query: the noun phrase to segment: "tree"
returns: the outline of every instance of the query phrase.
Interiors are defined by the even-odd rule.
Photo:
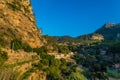
[[[14,39],[11,43],[11,47],[13,50],[17,50],[22,49],[22,44],[23,44],[21,40],[17,39]]]
[[[69,80],[87,80],[83,75],[77,72],[72,72],[70,75]]]

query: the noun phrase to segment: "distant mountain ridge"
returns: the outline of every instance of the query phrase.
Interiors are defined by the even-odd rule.
[[[82,35],[75,38],[70,36],[54,36],[54,38],[60,43],[62,43],[65,42],[63,43],[67,42],[65,43],[72,42],[77,43],[85,41],[91,41],[96,40],[101,41],[102,40],[107,41],[107,40],[111,41],[115,41],[120,39],[120,24],[111,23],[107,23],[105,24],[100,28],[94,32],[90,34]]]

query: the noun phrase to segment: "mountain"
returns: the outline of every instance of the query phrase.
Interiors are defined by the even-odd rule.
[[[59,45],[57,43],[55,39],[54,41],[54,38],[47,36],[43,36],[41,32],[37,27],[36,25],[36,21],[32,9],[31,5],[30,0],[0,0],[0,80],[73,80],[77,79],[78,80],[86,80],[88,79],[84,76],[82,68],[78,67],[75,63],[75,61],[71,58],[73,55],[73,54],[69,49],[67,46]]]
[[[120,24],[109,23],[105,23],[107,24],[104,24],[101,28],[94,32],[100,34],[104,36],[104,40],[119,40],[120,38]]]
[[[74,41],[76,39],[70,36],[54,36],[52,37],[58,41],[58,42],[63,43],[67,41],[68,42]]]
[[[120,43],[116,45],[110,46],[103,44],[98,43],[104,40],[112,40],[109,38],[114,37],[112,38],[116,40],[120,37],[119,30],[120,24],[106,24],[95,32],[93,33],[80,36],[76,37],[76,38],[68,36],[54,36],[42,35],[41,31],[37,28],[36,23],[36,22],[30,1],[31,0],[0,0],[0,80],[85,80],[89,79],[93,80],[93,78],[105,80],[109,78],[107,77],[106,76],[107,72],[107,68],[112,68],[113,70],[113,67],[111,67],[114,63],[119,64],[120,62],[119,56],[120,51],[119,46],[120,48]],[[113,54],[116,53],[117,57],[116,56],[112,57],[111,55],[115,55]],[[96,75],[93,74],[96,73]]]
[[[104,40],[104,36],[98,33],[92,33],[90,34],[82,35],[77,37],[65,36],[52,36],[58,43],[66,45],[78,45],[84,43],[89,43],[94,42],[98,41],[96,42],[103,41]]]
[[[30,5],[30,0],[0,0],[0,41],[1,41],[0,43],[1,45],[6,47],[10,46],[12,40],[17,39],[18,39],[24,42],[25,43],[26,43],[32,47],[37,47],[42,45],[42,41],[40,40],[41,36],[41,32],[39,30],[36,26],[36,22],[33,11],[32,10],[31,3]]]
[[[76,37],[66,36],[55,36],[54,38],[60,43],[78,43],[76,44],[85,42],[100,41],[104,41],[102,40],[107,41],[116,41],[120,40],[120,24],[108,23],[105,24],[100,28],[94,32],[90,34],[82,35],[75,38]]]

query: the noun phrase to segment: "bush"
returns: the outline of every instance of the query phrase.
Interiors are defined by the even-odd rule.
[[[59,53],[68,54],[70,51],[68,47],[66,46],[59,45],[58,47],[58,51]]]
[[[39,63],[37,63],[39,64],[34,66],[36,67],[41,71],[42,71],[46,72],[47,76],[47,80],[86,80],[86,79],[82,73],[80,69],[78,69],[78,68],[75,64],[66,62],[66,61],[67,60],[63,59],[58,60],[60,59],[55,59],[55,57],[47,54],[48,53],[44,53],[40,54],[41,59]]]
[[[14,39],[11,43],[11,49],[16,50],[22,49],[22,45],[23,45],[22,41],[18,39]]]
[[[33,52],[35,52],[39,55],[43,53],[47,53],[47,50],[45,46],[44,46],[40,48],[33,48]]]
[[[24,51],[28,52],[32,52],[33,50],[28,44],[24,44],[23,47],[22,47]]]
[[[76,72],[72,72],[69,77],[69,80],[87,80],[83,75],[77,72],[75,73]]]
[[[16,51],[22,49],[27,52],[32,52],[33,50],[27,43],[23,43],[20,39],[13,39],[15,40],[11,41],[11,49],[15,50]]]
[[[7,52],[5,52],[0,50],[0,65],[1,65],[8,59],[8,55]]]
[[[49,66],[51,67],[47,68],[46,73],[47,71],[47,76],[48,80],[59,80],[61,77],[61,71],[59,70],[60,69],[55,66]]]

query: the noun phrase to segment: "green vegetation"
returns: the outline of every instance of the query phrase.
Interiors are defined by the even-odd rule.
[[[120,43],[117,38],[117,40],[113,40],[109,41],[105,40],[106,41],[93,40],[90,38],[94,35],[95,36],[100,36],[99,34],[93,33],[95,34],[90,34],[77,37],[78,38],[73,38],[68,36],[60,37],[51,37],[47,35],[43,36],[43,40],[45,39],[46,41],[43,47],[32,48],[26,43],[22,42],[22,40],[20,39],[13,39],[11,42],[11,49],[16,51],[21,50],[23,50],[27,52],[36,52],[40,58],[39,62],[36,64],[37,63],[32,64],[32,68],[28,69],[21,77],[21,80],[26,79],[36,70],[45,73],[47,80],[85,80],[89,79],[93,80],[97,79],[104,80],[108,80],[108,77],[111,76],[115,78],[120,78],[120,72],[119,68],[120,68],[118,65],[120,65]],[[11,80],[15,80],[19,73],[13,71],[13,68],[17,66],[20,66],[26,63],[33,62],[35,59],[36,61],[36,56],[33,56],[33,59],[31,60],[20,62],[18,62],[14,64],[1,66],[0,69],[0,79],[7,79],[6,76],[7,73],[9,73],[9,75],[8,79]],[[56,53],[69,54],[67,53],[73,52],[75,53],[73,57],[71,58],[75,60],[75,62],[68,62],[64,59],[56,59],[55,56],[49,55],[46,53],[54,53],[52,52]],[[8,57],[7,53],[1,50],[0,51],[0,65],[3,65],[4,63],[8,58]],[[0,37],[1,43],[0,41],[1,46],[6,45],[7,41],[6,44],[3,38],[1,38]],[[17,8],[13,10],[17,10],[21,9],[17,6],[21,4],[13,5],[11,2],[11,7],[15,7]],[[2,37],[3,37],[7,35],[8,34],[4,33],[0,35]],[[8,29],[6,30],[12,34],[12,30]],[[111,35],[108,35],[108,36],[110,40]],[[107,31],[109,32],[112,30],[110,29]],[[7,70],[6,72],[7,68],[9,68],[8,71]]]
[[[118,35],[120,32],[119,30],[120,28],[119,24],[112,24],[108,25],[110,24],[104,24],[106,25],[102,25],[104,26],[102,27],[95,32],[95,33],[99,33],[99,34],[103,35],[105,40],[112,41],[112,40],[115,41],[119,41],[120,39],[120,37]],[[106,26],[109,25],[109,27]]]
[[[70,53],[70,51],[68,47],[67,46],[59,45],[58,48],[58,52],[61,53],[66,54]]]
[[[14,68],[13,67],[24,65],[22,64],[33,62],[35,60],[30,60],[26,61],[18,62],[14,64],[3,65],[6,67]]]
[[[17,77],[19,73],[12,70],[14,69],[10,67],[5,68],[7,67],[3,66],[5,61],[8,59],[8,55],[7,52],[5,52],[0,49],[0,80],[16,80],[16,76]]]
[[[33,48],[33,52],[35,52],[39,55],[42,53],[47,53],[47,48],[44,46],[40,47],[42,48]]]
[[[30,76],[32,72],[36,71],[35,70],[33,66],[32,68],[31,68],[28,70],[22,75],[20,80],[24,80]]]
[[[108,73],[111,77],[118,78],[119,80],[120,76],[120,70],[114,70],[108,69]]]
[[[11,43],[11,49],[12,49],[16,51],[22,49],[27,52],[32,52],[33,50],[27,43],[23,43],[20,39],[14,39]]]
[[[110,51],[111,49],[112,53],[118,53],[119,55],[120,51],[120,42],[116,42],[118,43],[115,43],[110,46]]]
[[[37,64],[39,65],[33,65],[36,67],[41,71],[42,71],[46,72],[47,76],[47,80],[76,80],[77,77],[77,80],[85,80],[87,79],[83,76],[82,71],[76,70],[78,67],[73,63],[69,63],[64,60],[65,59],[58,60],[60,59],[55,59],[55,57],[47,54],[45,53],[41,53],[43,54],[40,54],[41,59],[39,63]],[[76,74],[78,75],[75,75]]]
[[[73,72],[70,74],[69,80],[86,80],[86,79],[82,74],[75,72],[77,73]]]
[[[23,44],[23,47],[22,47],[24,51],[28,52],[32,52],[34,50],[27,44]]]
[[[19,39],[14,39],[11,43],[11,49],[16,50],[22,49],[23,44],[21,40]]]
[[[105,58],[103,58],[104,56],[100,54],[100,49],[103,48],[101,45],[88,45],[86,46],[82,46],[78,47],[78,51],[79,49],[78,53],[76,53],[73,57],[74,60],[75,58],[76,63],[82,67],[84,67],[85,71],[85,75],[88,79],[92,79],[93,80],[94,78],[98,79],[102,79],[103,80],[108,79],[107,70],[108,65],[109,67],[109,62],[103,59]]]
[[[47,52],[45,53],[50,52],[54,52],[55,51],[59,53],[68,54],[70,51],[68,46],[64,45],[59,45],[57,41],[56,42],[55,38],[47,35],[44,35],[43,37],[47,42],[44,47],[44,52]]]
[[[0,65],[4,65],[3,64],[8,58],[8,54],[5,52],[1,50],[0,51]]]

